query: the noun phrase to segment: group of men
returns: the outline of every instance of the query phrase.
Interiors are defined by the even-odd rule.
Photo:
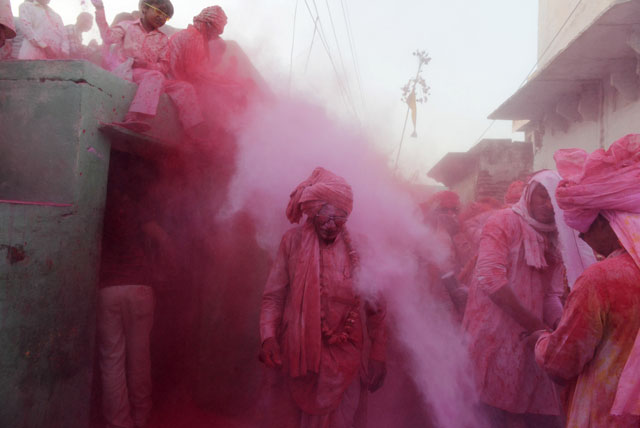
[[[555,155],[557,170],[536,172],[526,183],[513,183],[503,204],[493,200],[478,201],[461,214],[459,198],[452,192],[441,192],[423,207],[426,221],[451,255],[445,264],[428,266],[430,294],[448,307],[468,346],[480,407],[492,427],[555,427],[584,428],[637,427],[640,423],[640,325],[640,193],[635,186],[640,176],[640,135],[630,135],[590,154],[578,149],[560,150]],[[285,233],[264,290],[260,319],[261,359],[267,367],[266,426],[290,428],[348,428],[365,426],[367,394],[381,387],[385,378],[386,312],[383,298],[362,297],[358,291],[359,253],[345,227],[353,207],[352,189],[342,177],[319,167],[291,193],[286,217],[293,223],[305,222]],[[169,37],[159,30],[175,12],[169,0],[140,0],[138,18],[107,24],[102,0],[92,0],[103,43],[101,64],[110,71],[139,85],[124,121],[113,123],[136,132],[146,132],[164,91],[176,105],[185,132],[193,141],[207,138],[208,131],[197,95],[199,85],[225,82],[210,71],[210,43],[221,36],[228,19],[219,5],[205,8],[188,28]],[[145,249],[134,246],[123,252],[119,237],[151,236],[160,243],[168,239],[155,222],[134,219],[135,228],[105,226],[105,244],[100,297],[100,327],[105,416],[111,427],[145,426],[150,409],[149,335],[152,323],[154,302],[147,272],[137,264]],[[46,0],[26,0],[20,7],[20,24],[16,27],[9,0],[0,0],[0,56],[10,57],[7,41],[23,31],[17,59],[54,59],[84,55],[81,35],[92,23],[84,13],[73,28],[66,28]],[[107,202],[114,219],[124,219],[117,195]],[[111,187],[117,193],[129,185]]]
[[[468,259],[456,267],[436,265],[430,288],[443,287],[439,296],[447,296],[452,311],[461,313],[461,328],[468,347],[479,404],[485,422],[478,421],[478,426],[544,428],[548,427],[591,428],[636,427],[640,424],[640,340],[636,340],[640,326],[640,193],[635,186],[640,176],[640,135],[629,135],[613,143],[608,150],[599,149],[589,154],[580,149],[559,150],[555,156],[558,172],[546,170],[536,173],[525,183],[514,183],[500,209],[493,201],[483,201],[470,208],[476,212],[466,219]],[[357,291],[358,249],[353,247],[346,225],[353,203],[352,191],[344,179],[319,168],[293,191],[286,215],[293,224],[306,217],[305,223],[286,232],[264,291],[261,315],[262,359],[273,378],[266,427],[363,427],[367,392],[377,390],[385,376],[385,309],[381,302],[362,301]],[[454,250],[460,241],[459,198],[448,190],[435,196],[424,208],[428,223],[434,228],[434,237]],[[461,267],[471,260],[471,275]]]

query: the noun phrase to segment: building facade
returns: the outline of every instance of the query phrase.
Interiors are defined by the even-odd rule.
[[[483,198],[493,198],[502,201],[509,185],[516,180],[525,180],[532,170],[533,156],[531,143],[519,142],[513,142],[509,139],[485,139],[466,152],[451,152],[446,155],[428,172],[428,176],[444,184],[450,189],[458,193],[464,204]]]
[[[521,88],[489,116],[493,119],[514,120],[514,131],[525,131],[525,139],[533,144],[534,156],[533,169],[555,168],[553,154],[557,149],[579,147],[589,151],[608,147],[611,143],[627,134],[640,132],[640,121],[636,120],[640,112],[640,0],[539,0],[539,41],[537,70]]]

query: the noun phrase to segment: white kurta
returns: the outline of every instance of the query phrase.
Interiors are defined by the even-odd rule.
[[[63,22],[60,16],[48,6],[44,6],[34,1],[26,1],[19,6],[19,15],[24,33],[24,40],[18,54],[18,58],[27,60],[40,59],[49,59],[64,58],[69,55],[69,44],[66,36]],[[51,48],[55,55],[51,58],[44,52],[47,47]]]

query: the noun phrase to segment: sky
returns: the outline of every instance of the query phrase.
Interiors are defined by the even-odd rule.
[[[399,162],[400,170],[405,176],[425,183],[427,171],[449,151],[465,151],[474,145],[491,123],[486,117],[519,88],[536,62],[537,36],[537,0],[487,0],[480,2],[465,0],[398,0],[394,2],[372,0],[219,0],[229,19],[223,38],[238,41],[267,81],[276,91],[304,98],[321,105],[334,117],[369,135],[373,144],[394,163],[407,109],[401,99],[401,87],[415,75],[418,63],[412,52],[418,49],[426,51],[432,59],[421,73],[430,88],[428,102],[418,105],[417,122],[417,138],[410,138],[412,126],[409,120]],[[204,0],[190,0],[186,2],[173,2],[177,12],[168,24],[182,29],[201,9],[213,4]],[[73,23],[81,10],[94,11],[89,0],[51,0],[50,4],[62,17],[65,24]],[[511,121],[497,121],[483,137],[523,139],[522,134],[512,132]],[[137,9],[137,0],[104,0],[108,21],[118,12]],[[321,37],[313,37],[316,16]],[[99,37],[94,30],[87,39]],[[14,14],[19,3],[13,0]],[[348,37],[347,22],[353,37]]]

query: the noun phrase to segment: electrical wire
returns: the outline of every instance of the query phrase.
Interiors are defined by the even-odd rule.
[[[292,34],[292,40],[290,56],[290,64],[289,73],[288,88],[290,92],[291,85],[293,65],[293,57],[295,42],[296,29],[297,13],[298,6],[299,0],[296,0],[294,11],[293,25]]]
[[[328,56],[337,79],[338,87],[340,91],[347,108],[352,110],[355,118],[360,122],[360,119],[354,106],[353,102],[348,95],[341,78],[330,50],[330,48],[324,36],[324,32],[321,20],[314,0],[313,1],[316,12],[316,16],[315,18],[309,5],[308,0],[304,0],[308,12],[314,24],[317,18],[318,26],[318,36]]]
[[[361,104],[364,112],[365,105],[364,94],[362,87],[361,76],[355,44],[351,28],[352,28],[349,15],[348,10],[345,5],[344,0],[341,0],[341,4],[343,16],[347,33],[347,36],[350,48],[351,55],[355,72],[357,85],[359,90]]]
[[[528,81],[530,76],[537,68],[539,66],[542,59],[550,49],[552,45],[573,16],[583,1],[584,0],[578,0],[576,4],[570,13],[564,21],[544,50],[541,55],[540,55],[531,69],[527,74],[521,84],[519,85],[518,90],[522,88]],[[489,125],[483,132],[474,144],[474,146],[479,143],[482,139],[493,126],[497,120],[493,119]]]
[[[342,69],[343,74],[346,84],[346,88],[348,92],[350,97],[352,98],[351,89],[349,84],[349,80],[348,75],[343,58],[342,51],[340,48],[340,45],[337,34],[328,0],[325,0],[326,5],[329,18],[336,46],[338,52],[338,56]]]

